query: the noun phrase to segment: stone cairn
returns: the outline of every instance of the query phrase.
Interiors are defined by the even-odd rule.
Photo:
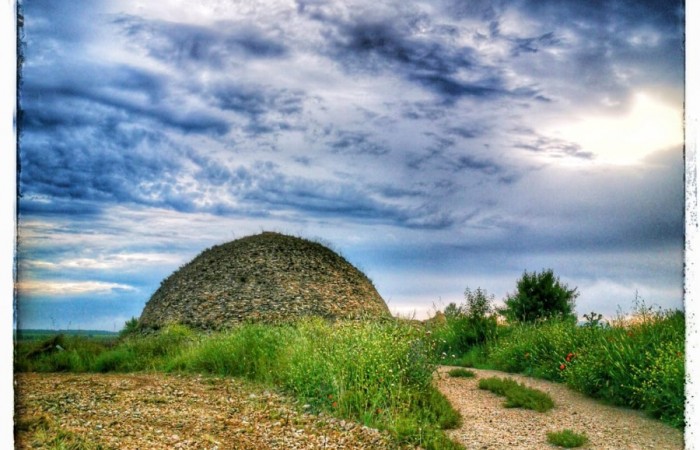
[[[273,323],[292,320],[306,316],[316,316],[332,319],[378,318],[391,316],[387,306],[370,280],[341,256],[321,244],[304,239],[271,232],[265,232],[209,248],[165,279],[147,303],[138,323],[144,329],[156,329],[171,323],[178,323],[201,329],[220,330],[248,321]]]

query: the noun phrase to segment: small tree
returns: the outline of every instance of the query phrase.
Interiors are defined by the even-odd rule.
[[[492,295],[489,295],[485,289],[478,288],[474,291],[467,287],[464,293],[465,302],[461,309],[467,320],[467,329],[465,335],[465,339],[469,345],[482,343],[494,337],[496,332],[496,318],[492,315],[493,311],[492,304],[496,298]]]
[[[480,288],[478,288],[474,291],[467,287],[464,293],[465,303],[464,308],[464,312],[467,317],[474,319],[481,319],[486,317],[492,313],[492,304],[495,298],[493,295],[488,295],[487,291]]]
[[[533,322],[539,319],[558,317],[575,320],[576,316],[574,312],[575,300],[578,296],[577,288],[569,289],[567,285],[560,282],[550,268],[539,273],[535,272],[529,273],[525,271],[522,277],[517,283],[517,291],[512,295],[508,295],[505,301],[505,307],[499,311],[510,321],[523,322]]]

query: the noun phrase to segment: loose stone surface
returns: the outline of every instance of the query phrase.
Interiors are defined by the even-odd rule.
[[[319,243],[277,233],[264,232],[210,248],[165,279],[146,305],[139,322],[146,328],[158,328],[170,323],[180,323],[202,329],[222,329],[244,321],[278,322],[305,316],[317,316],[328,318],[390,317],[389,309],[370,280],[341,256]]]
[[[134,449],[205,449],[209,450],[242,449],[258,450],[287,449],[393,449],[387,434],[350,422],[337,419],[324,414],[317,415],[305,413],[290,400],[276,393],[236,379],[154,374],[50,374],[20,373],[15,376],[16,402],[15,407],[16,449],[57,448],[37,437],[53,429],[53,434],[70,433],[78,437],[86,450],[95,448],[127,450]]]
[[[646,417],[642,412],[606,405],[569,389],[565,385],[518,375],[486,370],[468,369],[476,373],[476,378],[452,378],[446,372],[454,367],[440,367],[436,376],[439,388],[463,417],[463,425],[460,429],[448,431],[448,435],[469,449],[536,449],[561,448],[547,443],[547,432],[558,432],[568,428],[577,433],[584,433],[590,438],[586,448],[618,450],[659,449],[684,449],[683,432],[657,421]],[[492,377],[508,377],[549,394],[554,401],[556,407],[545,413],[524,409],[503,407],[504,398],[489,391],[478,389],[478,379]]]

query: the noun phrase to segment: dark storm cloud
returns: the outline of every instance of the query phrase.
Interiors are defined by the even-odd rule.
[[[75,199],[54,198],[50,200],[38,198],[24,198],[20,199],[20,215],[36,216],[64,216],[87,217],[93,217],[97,216],[101,213],[103,208],[94,202]]]
[[[504,96],[534,97],[538,92],[531,88],[509,88],[495,69],[481,62],[479,54],[471,47],[454,45],[454,38],[458,32],[452,27],[433,25],[428,18],[418,14],[406,14],[407,17],[387,17],[380,19],[367,19],[359,15],[346,21],[316,13],[310,15],[327,26],[324,34],[329,46],[328,55],[350,71],[366,71],[374,73],[392,72],[437,94],[443,104],[451,104],[462,97],[485,98]],[[418,33],[419,26],[430,26],[431,33]]]
[[[298,119],[303,112],[306,95],[302,90],[281,89],[253,84],[243,84],[230,82],[213,83],[208,86],[202,86],[197,94],[202,96],[205,101],[221,110],[235,112],[247,122],[242,129],[252,136],[294,129],[299,129],[304,127]]]
[[[525,141],[514,144],[515,148],[526,150],[528,151],[547,155],[547,156],[560,158],[565,157],[574,157],[584,159],[592,159],[596,156],[592,152],[583,150],[580,145],[560,139],[554,138],[549,138],[538,134],[531,130],[525,130],[527,137]]]
[[[663,0],[640,2],[633,1],[613,2],[606,1],[586,2],[529,1],[523,3],[519,10],[534,20],[549,23],[551,28],[558,28],[555,34],[563,32],[574,36],[575,42],[568,38],[556,39],[556,44],[570,56],[566,66],[556,67],[553,74],[577,80],[581,87],[595,87],[596,92],[590,98],[606,96],[610,99],[624,102],[628,95],[631,85],[665,83],[683,84],[683,72],[677,69],[683,66],[684,50],[683,15],[683,1],[668,2]],[[632,68],[645,66],[645,70],[634,70],[623,75],[619,70],[623,67]]]
[[[541,48],[546,47],[555,46],[561,43],[560,39],[556,38],[554,32],[549,32],[540,36],[532,38],[516,38],[513,40],[515,45],[511,50],[511,56],[516,57],[523,53],[537,53]]]
[[[472,155],[459,155],[455,160],[452,169],[457,172],[465,170],[476,171],[491,175],[499,174],[503,172],[502,166],[491,160],[487,159],[478,158]]]
[[[299,114],[303,108],[304,93],[300,91],[294,91],[287,89],[280,89],[268,88],[258,85],[243,85],[230,82],[213,86],[206,93],[212,97],[212,101],[221,109],[233,111],[256,117],[260,116],[271,111],[284,115],[292,115]]]
[[[384,155],[389,152],[389,149],[373,141],[372,135],[368,132],[344,130],[335,131],[333,138],[328,144],[331,152],[349,155],[366,155],[379,156]]]
[[[177,184],[176,174],[182,167],[182,162],[172,154],[164,154],[157,148],[169,142],[161,133],[140,129],[128,129],[120,125],[110,127],[91,127],[75,132],[68,130],[50,134],[51,142],[36,136],[23,138],[21,157],[21,192],[26,196],[47,195],[55,198],[117,202],[145,202],[155,190]],[[173,200],[178,209],[183,208],[182,200]],[[151,186],[146,189],[144,182]]]
[[[91,123],[136,121],[140,118],[154,121],[185,133],[226,134],[230,126],[228,122],[207,112],[183,108],[181,103],[176,103],[168,89],[168,79],[143,70],[126,66],[105,66],[81,61],[83,65],[79,71],[70,71],[58,62],[58,67],[28,68],[23,72],[23,92],[20,98],[24,111],[24,119],[28,127],[44,128],[44,126],[87,125]]]
[[[164,62],[180,66],[187,65],[208,66],[212,68],[221,69],[227,66],[240,64],[240,57],[259,58],[277,58],[285,55],[289,51],[280,40],[267,36],[264,31],[252,24],[220,22],[212,27],[208,27],[154,20],[146,20],[140,17],[124,15],[114,21],[134,43],[145,49],[149,55]]]

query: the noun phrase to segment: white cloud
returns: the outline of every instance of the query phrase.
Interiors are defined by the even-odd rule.
[[[91,294],[109,294],[115,290],[136,291],[134,287],[125,284],[95,281],[63,281],[41,280],[27,280],[17,284],[18,291],[24,296],[65,296]]]

